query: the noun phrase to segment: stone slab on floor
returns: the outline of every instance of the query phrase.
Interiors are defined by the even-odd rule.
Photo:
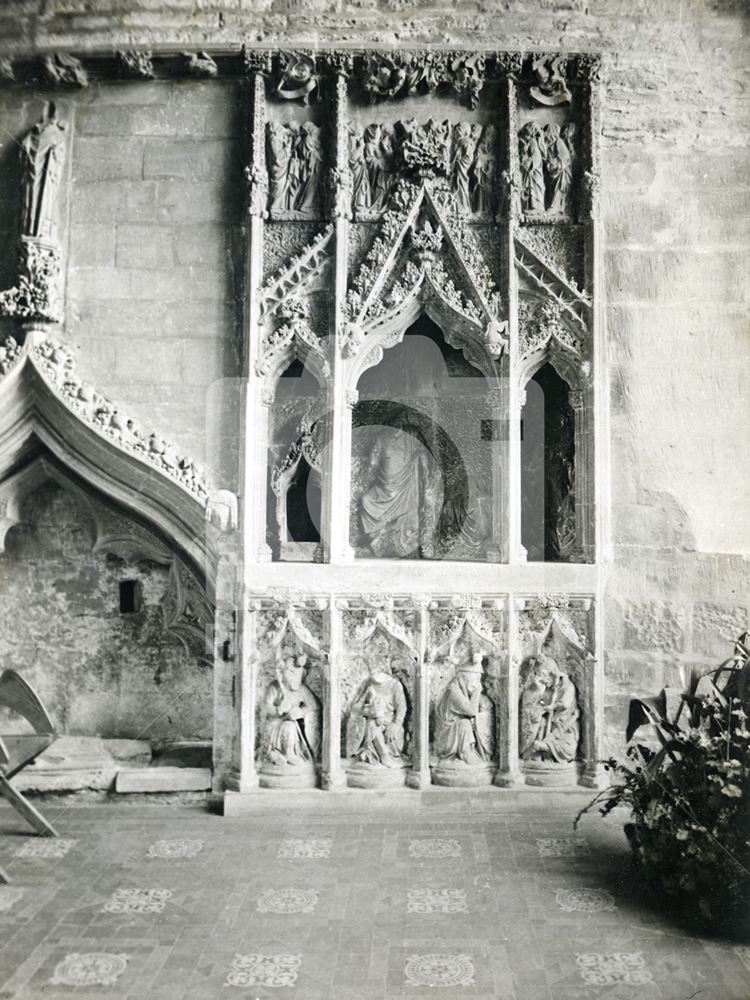
[[[750,994],[750,948],[727,940],[698,936],[643,902],[636,893],[621,821],[586,816],[577,832],[571,827],[578,801],[530,808],[520,796],[505,810],[479,815],[431,805],[393,802],[391,809],[323,814],[290,798],[286,812],[269,809],[248,817],[222,818],[203,809],[118,804],[88,807],[57,803],[47,813],[62,835],[57,841],[34,838],[12,810],[0,806],[0,864],[13,883],[0,889],[0,996],[5,1000],[62,1000],[76,995],[103,1000],[264,1000],[271,997],[302,1000],[491,1000],[746,1000]]]
[[[115,793],[203,791],[211,788],[211,770],[207,768],[197,768],[164,766],[160,767],[119,769],[115,778]]]

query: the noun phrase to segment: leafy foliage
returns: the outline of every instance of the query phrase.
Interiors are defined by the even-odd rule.
[[[631,808],[633,822],[624,827],[639,867],[651,886],[676,902],[696,905],[699,916],[724,924],[747,920],[750,882],[750,650],[747,632],[736,642],[734,655],[710,674],[692,679],[689,690],[675,699],[666,688],[655,698],[631,700],[627,731],[627,762],[610,759],[604,764],[614,780],[575,819],[597,805],[604,816],[620,805]],[[635,739],[644,725],[650,727],[655,738],[651,746]]]

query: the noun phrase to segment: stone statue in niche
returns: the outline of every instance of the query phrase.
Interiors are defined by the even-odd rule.
[[[521,129],[519,133],[519,152],[521,176],[522,200],[522,207],[525,212],[540,213],[544,211],[545,201],[544,156],[542,143],[543,137],[541,128],[536,121],[529,121]]]
[[[374,212],[383,212],[387,205],[394,176],[395,143],[393,133],[389,127],[381,124],[372,124],[365,129],[363,154],[369,182],[370,200],[369,209]]]
[[[316,211],[320,182],[322,153],[321,149],[319,129],[312,122],[305,122],[300,126],[298,144],[296,153],[299,163],[299,185],[298,194],[295,201],[295,208],[302,213],[311,214]]]
[[[267,151],[269,182],[269,208],[271,212],[285,211],[293,207],[294,200],[292,188],[291,166],[293,157],[294,136],[289,127],[275,123],[269,123]]]
[[[262,711],[261,766],[260,771],[262,783],[270,787],[287,785],[307,786],[316,782],[314,765],[319,759],[321,727],[321,706],[317,697],[304,681],[309,664],[306,654],[288,655],[283,657],[283,664],[277,669],[275,678],[268,684],[263,701]]]
[[[319,209],[322,169],[322,151],[319,128],[313,122],[305,122],[300,125],[270,122],[267,131],[267,160],[269,184],[269,210],[272,215],[288,212],[294,212],[307,216],[315,215]]]
[[[352,754],[352,762],[348,769],[348,783],[355,787],[369,787],[386,784],[402,784],[407,763],[404,753],[406,745],[406,731],[405,727],[408,705],[406,694],[402,682],[393,674],[393,659],[386,654],[383,658],[375,657],[369,667],[369,674],[354,697],[350,717],[350,724],[361,719],[362,735]]]
[[[543,126],[534,120],[524,123],[519,132],[519,158],[521,174],[522,208],[526,213],[537,214],[571,215],[572,210],[573,177],[576,156],[575,141],[575,124],[569,121],[562,127],[553,121]]]
[[[370,209],[372,199],[369,176],[365,160],[364,133],[362,127],[357,124],[349,124],[349,161],[352,190],[352,207],[355,217]]]
[[[529,658],[522,666],[522,688],[520,710],[520,755],[524,765],[529,783],[544,784],[567,783],[571,780],[580,738],[580,715],[575,685],[552,657],[544,653]]]
[[[497,165],[496,142],[496,126],[489,125],[484,127],[481,137],[477,145],[472,172],[472,207],[475,212],[483,215],[487,214],[492,215],[494,211],[494,190],[496,182]]]
[[[62,177],[65,151],[65,125],[58,120],[54,103],[50,102],[47,106],[44,118],[34,126],[21,143],[22,181],[22,236],[55,241],[57,236],[56,214],[58,193]]]
[[[545,126],[545,165],[549,195],[547,210],[552,213],[565,213],[570,211],[570,200],[573,171],[573,160],[569,146],[561,134],[560,126],[553,122]]]
[[[370,483],[359,500],[359,510],[362,532],[372,555],[382,558],[431,557],[433,546],[431,524],[432,500],[431,471],[427,448],[419,429],[402,419],[398,425],[384,428],[374,444],[370,457]]]
[[[480,652],[470,654],[467,650],[462,653],[454,677],[450,680],[437,705],[434,718],[434,750],[437,761],[432,773],[435,783],[446,785],[473,785],[491,782],[493,769],[491,763],[494,752],[495,705],[484,689],[483,670],[484,655]]]
[[[451,180],[453,191],[459,207],[464,212],[469,214],[472,210],[472,194],[471,187],[472,175],[481,127],[465,122],[460,122],[454,127],[453,136],[453,146],[451,160]]]
[[[574,415],[571,407],[565,406],[559,414],[548,435],[546,445],[553,460],[545,461],[545,558],[554,561],[565,561],[572,558],[576,540],[575,512]]]

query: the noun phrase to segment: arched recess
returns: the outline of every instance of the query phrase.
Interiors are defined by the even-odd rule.
[[[350,537],[356,555],[361,558],[426,558],[482,560],[499,557],[502,518],[500,406],[501,398],[499,365],[475,339],[475,331],[451,326],[447,334],[434,318],[449,319],[430,299],[424,308],[416,303],[378,328],[376,345],[356,359],[351,372],[360,372],[352,419]],[[383,472],[386,465],[400,465],[401,472],[390,476]]]
[[[87,419],[82,405],[74,407],[66,395],[67,386],[56,383],[45,370],[44,359],[38,356],[33,344],[23,349],[21,360],[0,380],[0,486],[42,454],[48,456],[84,485],[105,496],[139,520],[145,520],[170,542],[211,588],[215,573],[217,557],[212,542],[214,528],[206,526],[207,493],[193,491],[123,444],[116,432],[108,433],[96,426],[94,419]],[[83,396],[91,389],[78,379]]]
[[[582,377],[581,363],[563,351],[553,351],[548,348],[526,361],[521,370],[524,403],[522,411],[521,478],[522,539],[529,561],[565,562],[584,562],[593,560],[593,459],[591,414],[593,402],[590,388]]]
[[[47,483],[53,483],[72,496],[80,509],[85,512],[90,531],[91,550],[95,553],[114,555],[130,566],[146,560],[169,570],[169,589],[162,606],[165,628],[181,642],[186,650],[201,647],[201,659],[210,664],[213,659],[213,629],[214,599],[212,581],[182,554],[174,551],[172,543],[139,518],[117,509],[110,499],[101,495],[64,466],[49,452],[42,450],[28,460],[24,466],[5,478],[0,484],[0,555],[4,552],[8,531],[23,520],[23,506],[32,494]]]
[[[40,451],[0,484],[0,586],[5,614],[6,665],[20,670],[41,693],[62,733],[118,739],[210,739],[213,723],[214,607],[203,576],[168,539],[80,479],[46,450]]]
[[[309,354],[304,364],[298,357],[289,355],[267,379],[267,390],[270,406],[267,434],[268,454],[266,537],[274,559],[286,561],[313,561],[319,557],[321,533],[322,448],[325,431],[325,410],[327,399],[327,373]]]

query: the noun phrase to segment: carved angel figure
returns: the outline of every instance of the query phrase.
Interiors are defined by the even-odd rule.
[[[520,756],[525,760],[572,762],[576,757],[580,735],[579,711],[575,686],[565,672],[560,669],[555,660],[544,653],[528,660],[528,672],[521,696],[520,731]]]
[[[570,211],[570,200],[572,181],[572,169],[573,165],[569,146],[562,137],[560,126],[554,123],[548,123],[544,129],[545,167],[547,176],[548,198],[547,211],[554,213],[561,213]]]
[[[528,212],[543,212],[545,207],[544,153],[542,144],[543,136],[540,126],[534,121],[529,121],[521,129],[519,133],[519,152],[522,187],[522,208]]]
[[[370,669],[370,673],[354,700],[351,712],[360,714],[365,721],[364,733],[360,743],[353,755],[355,759],[365,763],[394,768],[403,766],[403,752],[405,744],[405,733],[404,726],[407,710],[407,703],[403,685],[391,672],[391,661],[383,665],[373,664]]]
[[[283,211],[293,207],[294,195],[292,188],[293,179],[291,171],[294,154],[295,137],[291,127],[276,123],[268,123],[268,136],[267,153],[269,180],[269,205],[270,211]]]
[[[471,176],[471,197],[473,210],[480,214],[492,214],[494,210],[494,193],[496,181],[497,162],[496,149],[496,126],[489,125],[484,127],[480,138],[477,144]]]
[[[305,122],[300,126],[296,155],[299,165],[298,179],[299,185],[295,200],[295,207],[298,211],[311,214],[315,212],[318,206],[320,187],[322,152],[318,127],[311,122]]]
[[[486,763],[491,757],[493,747],[494,705],[482,688],[482,653],[475,653],[472,658],[459,665],[455,675],[446,688],[437,706],[435,714],[435,751],[439,759],[446,761],[459,761],[469,766]]]
[[[263,755],[271,764],[279,766],[297,766],[318,760],[320,741],[320,703],[316,696],[303,681],[308,663],[307,656],[303,654],[296,657],[287,656],[276,677],[267,687],[263,705],[264,726],[263,741]]]
[[[352,207],[354,216],[370,208],[372,197],[369,174],[365,160],[365,150],[364,133],[362,127],[353,123],[349,125],[349,162],[352,190]]]
[[[463,212],[468,213],[472,211],[471,182],[470,176],[474,161],[478,138],[475,128],[467,122],[460,122],[455,127],[453,133],[453,146],[451,158],[451,181],[454,195],[459,207]]]
[[[393,178],[394,161],[394,149],[393,136],[387,127],[376,123],[367,127],[364,132],[364,146],[363,151],[370,191],[370,202],[369,207],[374,211],[381,211],[385,209],[388,199]]]
[[[57,200],[62,174],[65,151],[65,125],[57,120],[55,104],[51,102],[47,105],[44,118],[34,126],[21,142],[22,192],[22,232],[23,236],[52,239],[56,239],[56,222]]]

